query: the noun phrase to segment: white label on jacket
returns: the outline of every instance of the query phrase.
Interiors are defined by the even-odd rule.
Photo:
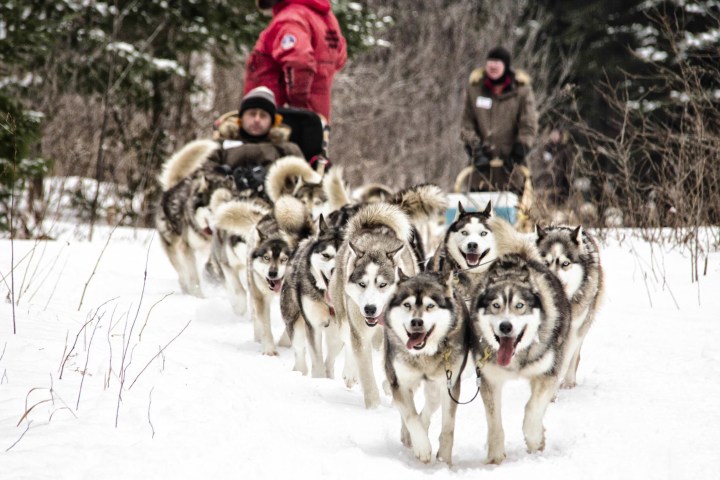
[[[492,99],[487,97],[479,96],[476,99],[476,107],[479,108],[486,109],[490,109],[492,106]]]
[[[286,34],[281,40],[281,44],[282,48],[286,50],[291,48],[295,45],[296,41],[296,40],[295,36],[291,34]]]
[[[232,140],[224,140],[222,146],[223,149],[225,150],[238,147],[244,144],[243,143],[242,141]]]

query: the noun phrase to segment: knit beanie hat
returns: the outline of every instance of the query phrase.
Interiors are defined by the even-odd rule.
[[[510,53],[506,49],[501,46],[497,46],[488,52],[487,59],[490,59],[502,61],[505,67],[505,71],[509,71],[511,64],[511,57]]]
[[[247,110],[255,108],[261,109],[269,113],[272,119],[274,118],[276,113],[276,106],[274,93],[268,88],[264,86],[259,86],[249,91],[243,98],[240,105],[239,114],[242,118],[242,114]]]

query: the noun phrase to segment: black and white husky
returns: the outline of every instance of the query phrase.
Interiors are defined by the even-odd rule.
[[[410,278],[399,272],[400,279],[396,292],[389,302],[385,332],[385,369],[395,405],[401,415],[401,440],[404,445],[412,448],[415,456],[425,464],[431,460],[431,446],[428,435],[431,416],[442,405],[442,425],[437,456],[438,460],[451,464],[451,460],[457,404],[453,399],[460,399],[460,378],[466,363],[468,350],[468,313],[463,300],[455,293],[451,285],[452,274],[449,270],[446,274],[426,272]],[[418,414],[413,397],[422,383],[424,387],[425,402],[422,412]]]
[[[247,277],[248,253],[248,240],[252,230],[270,211],[263,203],[250,200],[232,200],[224,203],[213,212],[214,233],[212,243],[211,261],[209,265],[217,266],[221,273],[218,278],[224,281],[233,309],[237,314],[242,315],[247,311]]]
[[[526,445],[530,453],[543,450],[545,443],[543,420],[547,408],[555,395],[563,361],[563,355],[570,329],[570,306],[560,281],[543,263],[533,245],[520,240],[514,253],[509,253],[497,259],[486,273],[486,278],[475,296],[471,313],[473,329],[478,340],[473,350],[481,382],[481,393],[485,408],[488,427],[487,440],[487,462],[498,464],[505,458],[504,437],[501,410],[503,384],[509,379],[522,378],[530,382],[531,396],[526,405],[523,428]]]
[[[476,212],[468,212],[463,209],[462,204],[458,204],[458,215],[454,221],[448,228],[442,243],[435,253],[430,262],[429,269],[436,271],[452,270],[455,277],[455,287],[470,306],[470,297],[480,284],[486,273],[496,259],[508,251],[517,236],[517,232],[509,223],[493,214],[492,206],[489,201],[484,211]]]
[[[349,221],[344,241],[338,252],[335,270],[330,283],[330,296],[336,312],[337,319],[348,335],[364,396],[365,407],[371,408],[379,406],[380,398],[372,362],[372,339],[384,323],[387,305],[395,291],[398,267],[412,275],[419,271],[418,261],[410,244],[412,229],[408,217],[399,207],[384,203],[374,203],[361,207]],[[353,372],[355,364],[347,368],[346,382],[349,386],[354,383]]]
[[[570,301],[572,312],[572,321],[565,359],[561,375],[561,388],[573,388],[576,384],[576,376],[582,344],[592,324],[602,296],[604,284],[603,272],[600,261],[598,244],[594,238],[580,227],[555,226],[544,228],[536,227],[538,249],[547,266],[558,276]]]
[[[280,306],[282,315],[295,352],[295,364],[292,370],[299,371],[305,376],[308,372],[306,357],[308,346],[312,364],[312,376],[333,378],[335,360],[343,346],[339,327],[334,317],[334,310],[329,301],[328,284],[335,266],[335,258],[342,242],[342,228],[328,226],[320,213],[317,235],[304,240],[300,244],[294,256],[290,271],[286,273],[281,292]],[[327,349],[327,356],[324,362],[322,344],[323,332],[325,337]]]
[[[203,261],[208,258],[213,234],[211,199],[215,190],[224,189],[230,193],[236,193],[235,182],[230,172],[214,162],[207,160],[208,155],[218,148],[218,144],[210,140],[197,140],[186,145],[165,162],[159,181],[162,188],[162,195],[155,215],[155,225],[160,235],[163,248],[178,275],[182,292],[197,296],[202,296],[197,260],[198,255]]]

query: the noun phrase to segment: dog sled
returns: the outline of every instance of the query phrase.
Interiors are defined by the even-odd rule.
[[[475,191],[479,186],[474,178],[475,166],[469,165],[462,170],[457,176],[454,184],[453,193],[448,194],[448,207],[445,213],[446,224],[451,224],[457,213],[457,207],[459,202],[466,211],[482,211],[490,200],[492,204],[494,213],[522,231],[527,229],[529,222],[529,213],[533,203],[533,188],[530,170],[524,166],[520,166],[517,170],[522,177],[523,186],[521,195],[511,191],[495,191],[491,190],[483,191]]]

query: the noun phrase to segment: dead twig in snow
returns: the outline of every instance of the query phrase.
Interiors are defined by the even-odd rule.
[[[166,295],[151,306],[146,316],[145,322],[139,333],[139,341],[141,341],[142,334],[148,322],[150,314],[155,307],[156,306],[174,293],[175,292],[171,292],[166,294]]]
[[[105,244],[98,257],[90,276],[85,284],[77,310],[80,311],[84,298],[87,289],[92,279],[96,272],[98,266],[110,242],[115,231],[118,228],[119,224],[118,222],[113,228],[108,236],[107,240]]]
[[[9,451],[21,441],[24,436],[30,428],[32,421],[30,421],[23,432],[17,440],[5,450],[5,453]]]
[[[86,374],[90,356],[90,351],[92,344],[97,328],[100,323],[104,313],[98,317],[98,321],[95,323],[87,349],[86,361],[82,373],[81,382],[79,387],[77,400],[76,403],[76,411],[79,410],[79,404]]]
[[[92,316],[80,329],[77,333],[75,340],[70,350],[64,358],[61,364],[59,371],[59,378],[62,379],[63,370],[66,363],[70,355],[71,355],[75,348],[80,335],[85,329],[96,317],[100,308],[101,308],[108,303],[115,300],[120,297],[115,297],[104,302],[99,306],[97,308]]]
[[[177,339],[187,328],[190,324],[192,320],[189,320],[187,324],[181,329],[179,333],[168,342],[165,346],[161,348],[157,354],[153,356],[150,360],[137,375],[128,388],[129,391],[135,383],[142,374],[157,357],[163,353],[165,349]]]

